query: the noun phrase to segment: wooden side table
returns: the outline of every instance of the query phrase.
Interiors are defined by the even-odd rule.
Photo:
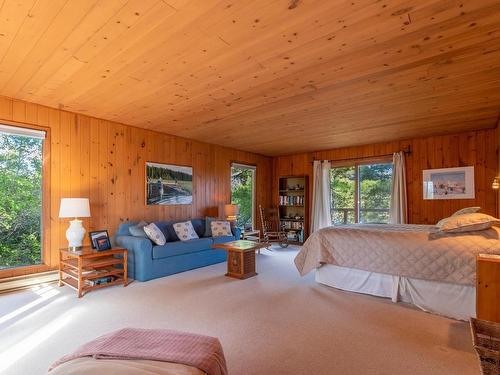
[[[76,290],[80,298],[89,291],[112,285],[122,284],[127,287],[127,249],[119,248],[99,251],[88,246],[75,251],[70,250],[66,248],[60,249],[59,276],[59,286],[66,285]],[[112,281],[100,284],[94,284],[96,280],[111,276],[115,279]],[[115,255],[121,255],[121,257],[115,257]]]
[[[500,323],[500,255],[480,254],[477,256],[476,281],[476,313],[478,319],[491,321]]]
[[[244,279],[255,276],[257,275],[256,270],[255,251],[269,245],[266,243],[258,243],[253,241],[241,240],[240,240],[212,245],[212,248],[224,249],[228,252],[227,263],[227,271],[226,276],[232,277],[240,279]]]

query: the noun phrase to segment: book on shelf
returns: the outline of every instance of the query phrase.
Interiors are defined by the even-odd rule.
[[[280,205],[283,206],[303,206],[304,204],[304,196],[302,195],[293,196],[285,195],[280,195]]]
[[[285,219],[281,219],[281,224],[284,230],[285,229],[294,229],[299,230],[303,229],[303,222],[299,221],[288,221]]]
[[[304,242],[304,230],[302,229],[298,230],[292,230],[288,231],[287,235],[287,239],[292,241],[296,241],[302,243]]]
[[[94,286],[108,283],[113,282],[116,278],[113,276],[108,276],[106,277],[99,278],[97,279],[85,280],[85,284],[89,286]]]
[[[87,276],[91,274],[99,274],[108,272],[111,270],[104,268],[99,268],[101,269],[97,269],[83,270],[82,272],[82,276]]]

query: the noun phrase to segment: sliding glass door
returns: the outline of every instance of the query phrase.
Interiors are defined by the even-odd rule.
[[[44,132],[16,127],[0,125],[0,270],[8,268],[38,264],[42,263],[42,171]]]
[[[237,226],[246,229],[253,229],[255,225],[255,220],[254,216],[255,208],[255,189],[256,167],[248,165],[233,163],[231,166],[231,202],[238,205],[240,209],[237,221]]]
[[[356,164],[351,166],[335,167],[331,169],[330,177],[332,200],[332,204],[331,211],[333,224],[338,225],[342,224],[365,223],[388,223],[391,193],[392,174],[393,170],[391,162],[381,162],[377,163]]]

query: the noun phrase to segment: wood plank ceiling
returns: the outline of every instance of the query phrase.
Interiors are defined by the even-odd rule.
[[[500,104],[500,3],[496,0],[351,0],[347,1],[301,0],[254,1],[218,0],[0,0],[0,94],[145,128],[268,155],[276,155],[392,140],[416,136],[494,127],[498,119]]]

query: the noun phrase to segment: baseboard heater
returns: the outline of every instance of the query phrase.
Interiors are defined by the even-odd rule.
[[[49,283],[53,283],[57,281],[59,276],[57,271],[47,271],[49,272],[44,272],[30,275],[26,275],[1,279],[0,282],[0,294],[5,293],[9,293],[15,291],[29,288],[40,284]]]

